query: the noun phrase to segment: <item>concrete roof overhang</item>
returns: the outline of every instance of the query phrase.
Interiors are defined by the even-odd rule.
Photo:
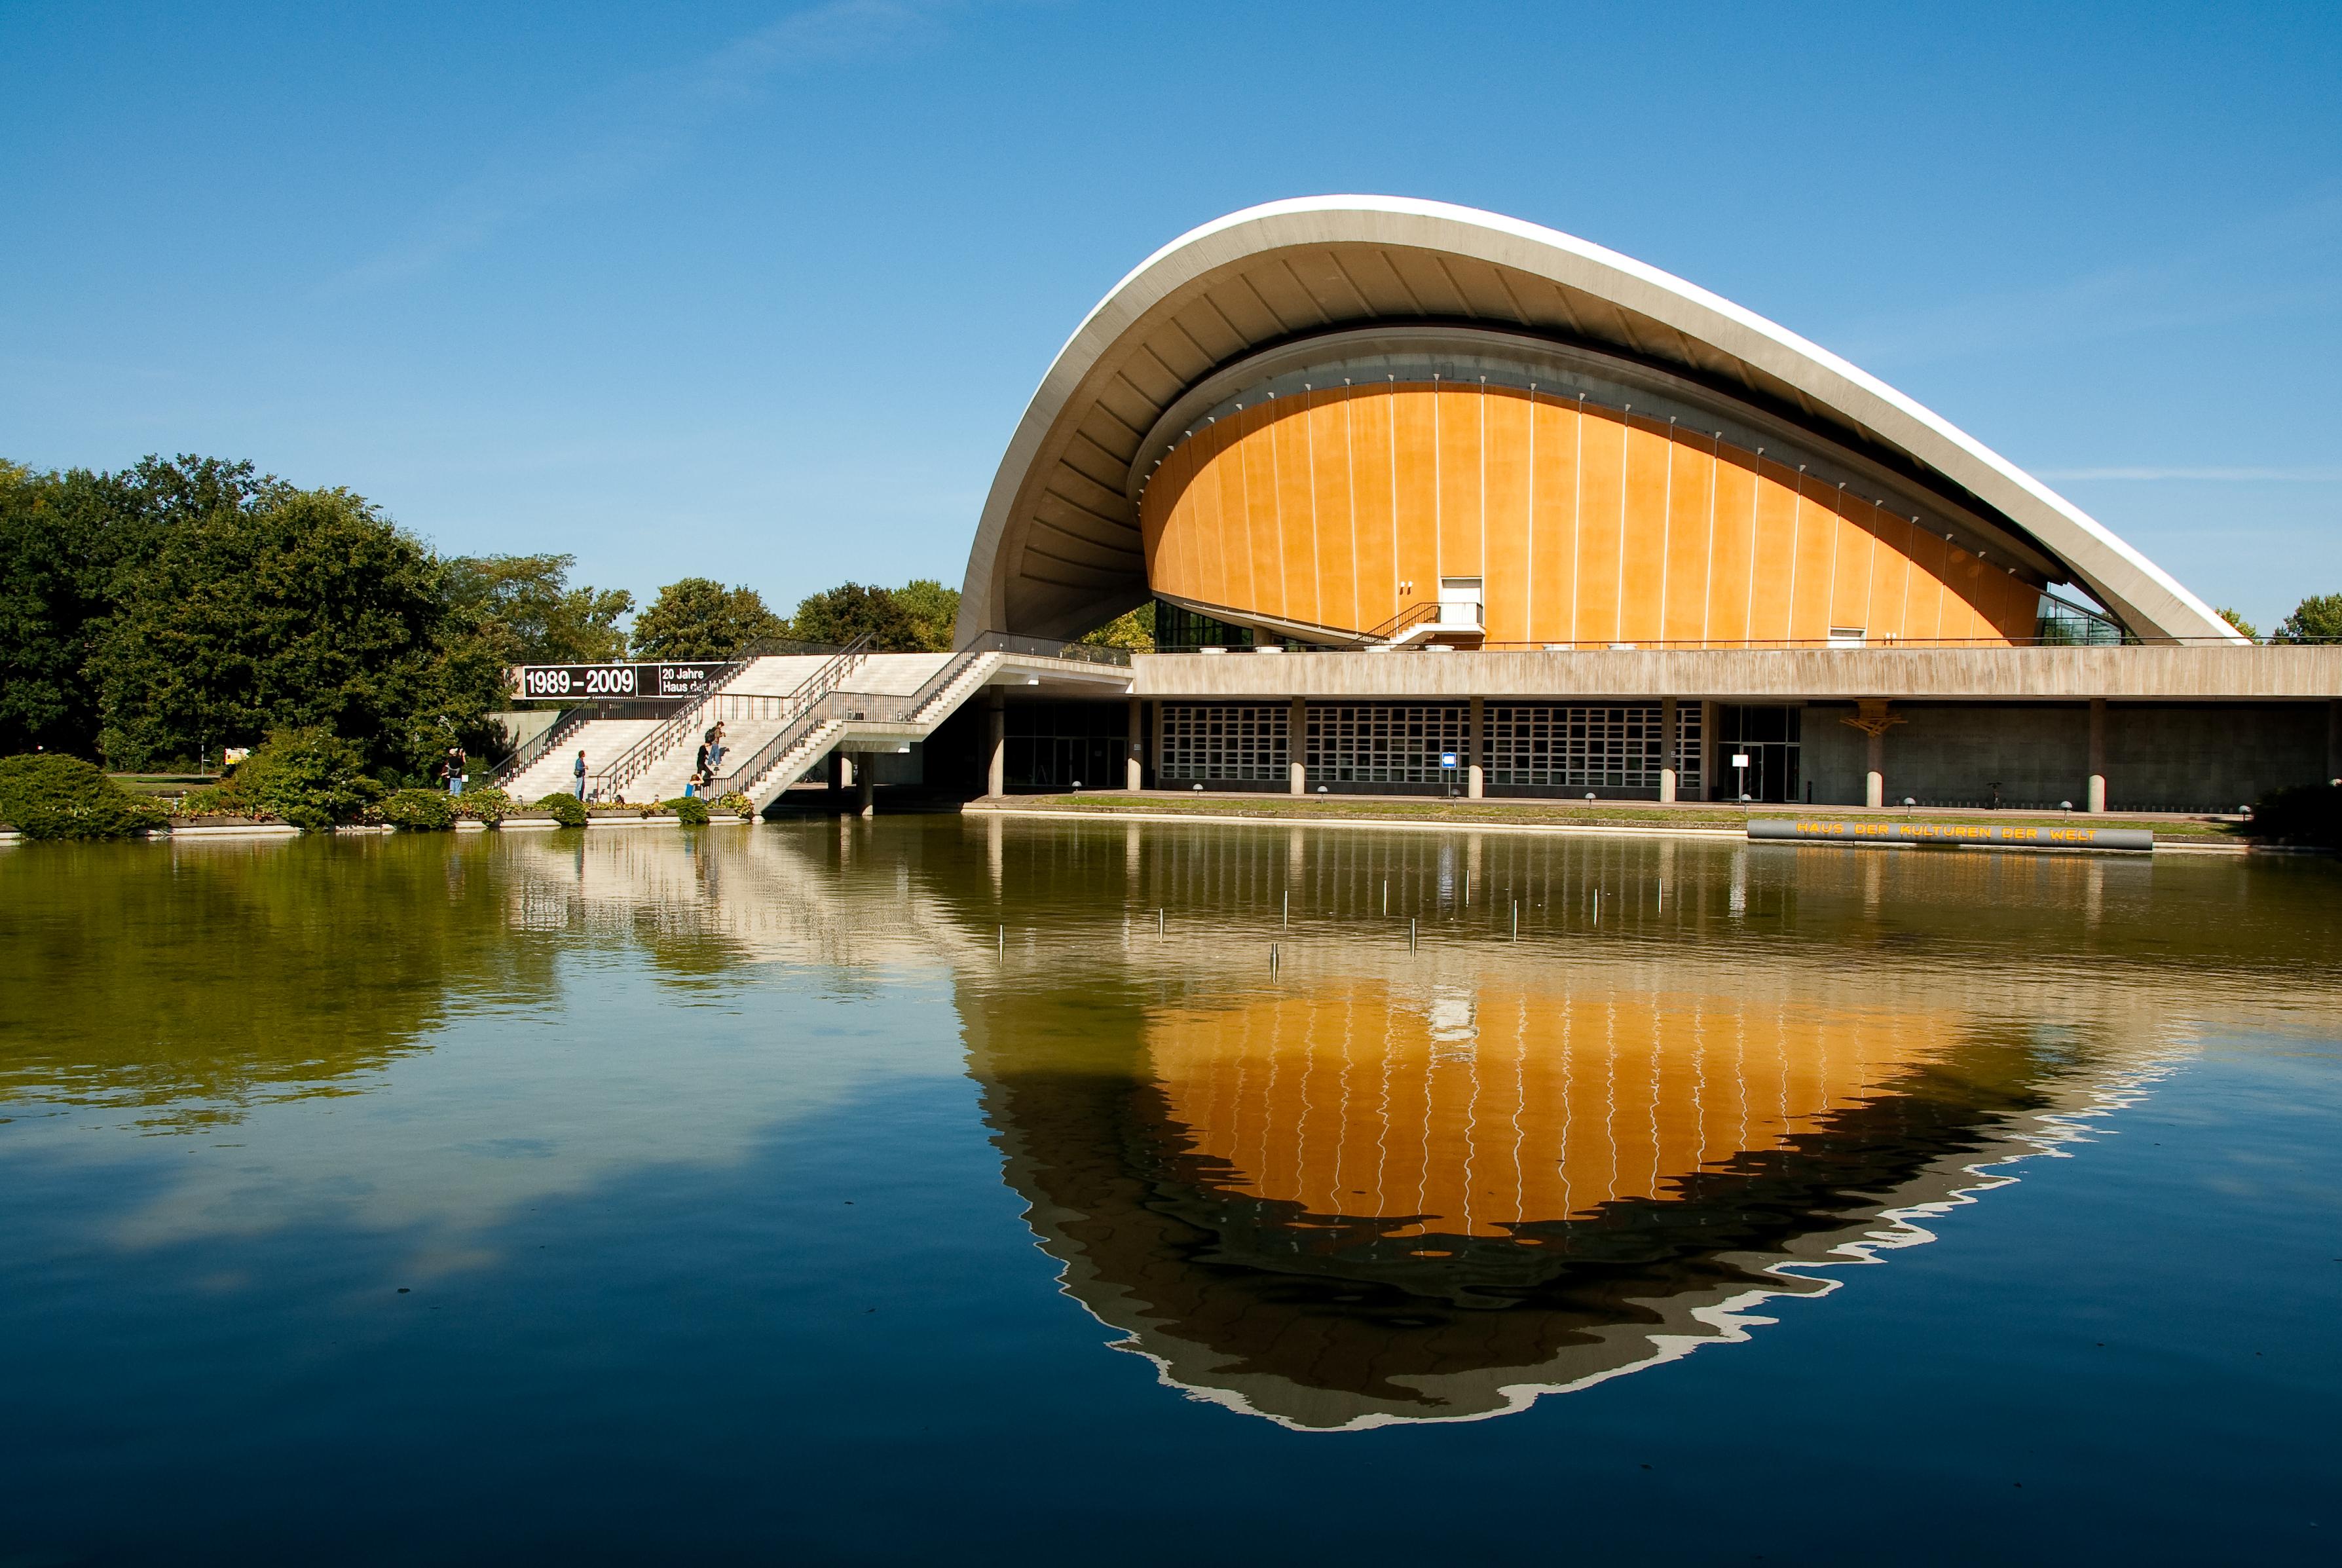
[[[1387,196],[1335,195],[1282,201],[1243,210],[1187,233],[1146,260],[1098,303],[1057,355],[1016,429],[984,506],[968,562],[956,637],[963,644],[986,630],[1045,636],[1073,635],[1147,597],[1137,506],[1150,441],[1167,414],[1242,361],[1318,335],[1419,324],[1528,335],[1700,387],[1777,424],[1786,421],[1872,468],[1919,487],[1976,536],[1993,539],[2048,580],[2077,582],[2142,638],[2243,640],[2187,588],[2077,507],[1945,420],[1850,364],[1763,317],[1656,268],[1559,231],[1450,204]]]

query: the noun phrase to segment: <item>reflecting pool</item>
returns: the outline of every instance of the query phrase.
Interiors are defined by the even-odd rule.
[[[2327,1559],[2342,1372],[2342,865],[2312,857],[2090,857],[1269,825],[927,816],[758,826],[0,850],[0,1565],[146,1561],[977,1561],[1078,1550],[1135,1563],[1505,1551],[1648,1562]]]

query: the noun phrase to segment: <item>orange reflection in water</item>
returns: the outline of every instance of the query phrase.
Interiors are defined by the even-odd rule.
[[[1403,995],[1383,982],[1359,980],[1336,992],[1259,999],[1228,1009],[1183,1009],[1157,1017],[1149,1032],[1150,1056],[1171,1116],[1187,1129],[1195,1154],[1226,1164],[1216,1184],[1322,1214],[1415,1220],[1387,1233],[1504,1235],[1516,1223],[1581,1217],[1616,1199],[1669,1199],[1675,1180],[1743,1154],[1775,1150],[1947,1050],[1957,1035],[1952,1013],[1822,1010],[1780,998],[1627,991],[1545,991],[1502,984]]]

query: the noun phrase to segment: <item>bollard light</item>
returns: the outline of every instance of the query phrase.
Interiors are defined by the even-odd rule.
[[[2069,800],[2060,802],[2061,809],[2069,812],[2074,809],[2073,803]]]
[[[1596,796],[1593,792],[1588,792],[1584,798],[1590,803],[1596,801]]]

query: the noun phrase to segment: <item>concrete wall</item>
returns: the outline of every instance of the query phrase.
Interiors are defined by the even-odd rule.
[[[2109,810],[2235,809],[2277,787],[2317,782],[2327,775],[2327,717],[2325,704],[2116,705],[2107,708],[2106,754]],[[2088,764],[2087,704],[1896,705],[1890,711],[1905,720],[1884,736],[1885,795],[1891,804],[1913,796],[1925,805],[1986,802],[1996,781],[2007,804],[2049,806],[2086,801]],[[1859,804],[1864,801],[1867,736],[1840,721],[1857,712],[1853,704],[1813,704],[1804,713],[1802,766],[1817,804]]]

